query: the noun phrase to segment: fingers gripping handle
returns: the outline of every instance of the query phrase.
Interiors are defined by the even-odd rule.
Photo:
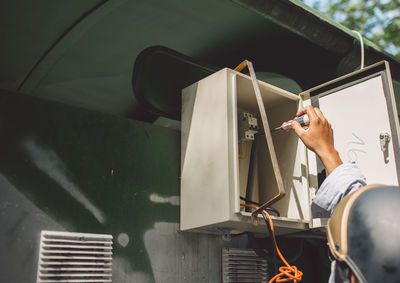
[[[307,126],[311,123],[310,122],[309,118],[307,114],[303,114],[305,115],[302,115],[298,117],[295,118],[295,119],[302,127]]]
[[[281,130],[289,131],[292,127],[293,125],[293,121],[295,120],[303,127],[307,126],[311,123],[310,122],[309,118],[307,114],[304,114],[300,116],[295,118],[296,119],[285,122],[279,127],[275,129],[274,130],[274,131]]]

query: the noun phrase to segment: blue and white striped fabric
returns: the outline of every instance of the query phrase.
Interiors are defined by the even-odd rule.
[[[361,187],[366,185],[366,179],[358,166],[354,163],[344,163],[336,168],[324,181],[320,187],[313,201],[311,208],[312,218],[329,218],[338,204],[345,196]]]

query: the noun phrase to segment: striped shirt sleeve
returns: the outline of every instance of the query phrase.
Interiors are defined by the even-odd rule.
[[[354,163],[344,163],[336,168],[324,181],[320,187],[315,197],[311,206],[312,218],[329,218],[338,204],[345,196],[361,187],[366,185],[366,179],[358,166]]]

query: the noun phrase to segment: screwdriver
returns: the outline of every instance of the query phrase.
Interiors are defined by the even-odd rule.
[[[271,130],[274,132],[282,129],[283,130],[288,131],[292,128],[292,124],[294,120],[296,120],[302,127],[307,126],[311,123],[307,114],[304,114],[292,120],[282,123],[282,125],[281,126]]]

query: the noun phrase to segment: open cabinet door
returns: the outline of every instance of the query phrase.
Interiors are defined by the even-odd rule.
[[[399,124],[389,66],[388,62],[381,62],[374,65],[309,90],[301,94],[305,102],[319,108],[330,123],[334,131],[335,146],[344,162],[355,162],[365,175],[368,184],[376,184],[399,185],[399,173]],[[315,156],[311,156],[309,162],[316,161]]]
[[[331,124],[334,131],[335,146],[344,162],[354,162],[358,165],[365,176],[368,184],[399,185],[400,176],[399,172],[400,167],[399,124],[397,111],[389,65],[386,61],[384,61],[352,73],[306,91],[301,94],[304,104],[319,107],[324,115]],[[324,179],[324,173],[322,164],[312,152],[308,151],[310,185],[315,183],[314,187],[319,187]],[[326,219],[313,219],[309,226],[313,228],[317,228],[326,224]]]

